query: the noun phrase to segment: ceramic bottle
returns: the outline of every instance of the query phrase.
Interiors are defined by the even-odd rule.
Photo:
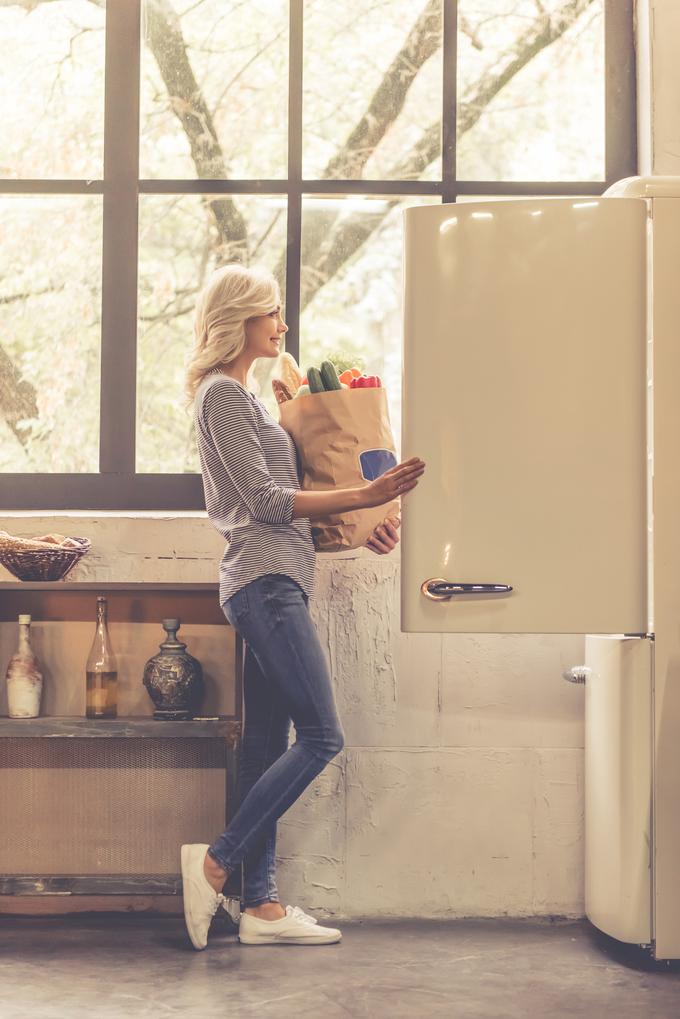
[[[43,682],[43,677],[38,660],[31,646],[30,639],[31,615],[22,613],[18,618],[19,632],[19,641],[17,649],[10,660],[6,674],[8,705],[8,713],[10,718],[34,718],[39,716]]]

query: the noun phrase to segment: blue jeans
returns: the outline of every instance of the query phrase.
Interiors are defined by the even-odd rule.
[[[244,669],[244,699],[245,719],[242,737],[238,785],[238,808],[226,829],[207,850],[210,856],[229,873],[244,862],[243,908],[279,900],[276,882],[276,822],[344,745],[344,733],[337,712],[328,665],[308,608],[308,597],[294,580],[283,574],[267,574],[245,585],[222,605],[225,616],[246,642]],[[296,741],[288,748],[291,718],[296,728]]]

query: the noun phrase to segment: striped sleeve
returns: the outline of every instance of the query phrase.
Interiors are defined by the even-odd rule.
[[[206,394],[203,406],[204,421],[213,439],[217,454],[240,496],[256,520],[265,523],[289,523],[293,520],[294,501],[298,489],[278,486],[271,477],[260,441],[255,410],[245,393],[236,385],[221,381],[212,385]]]

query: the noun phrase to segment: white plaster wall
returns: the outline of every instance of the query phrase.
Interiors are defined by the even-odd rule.
[[[644,175],[680,175],[680,63],[677,58],[680,51],[680,3],[676,0],[636,0],[637,31],[639,172]]]
[[[561,671],[583,661],[583,635],[440,635],[400,633],[399,613],[400,550],[386,557],[363,551],[318,557],[317,590],[309,606],[331,666],[339,710],[347,738],[346,747],[283,817],[278,828],[279,884],[282,897],[325,916],[583,915],[583,689],[563,681]],[[26,514],[2,519],[0,527],[25,536],[53,531],[90,536],[95,546],[69,580],[215,581],[223,543],[204,515]],[[53,624],[47,642],[56,680],[60,663],[75,662],[89,647],[92,629],[85,624],[64,627]],[[114,638],[136,670],[155,649],[155,628],[119,626]],[[190,651],[206,659],[214,684],[220,675],[215,627],[187,627]],[[0,672],[13,649],[14,626],[0,624]],[[145,693],[130,680],[128,697],[135,710],[150,710]],[[231,690],[214,693],[220,705],[231,703]],[[54,691],[47,694],[46,707],[56,704]],[[11,579],[0,567],[0,581]]]

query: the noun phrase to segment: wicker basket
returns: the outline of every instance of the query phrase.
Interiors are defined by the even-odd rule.
[[[59,545],[43,541],[14,537],[0,530],[0,564],[21,581],[55,581],[64,579],[67,575],[92,546],[90,540],[82,537],[67,538],[68,544]]]

